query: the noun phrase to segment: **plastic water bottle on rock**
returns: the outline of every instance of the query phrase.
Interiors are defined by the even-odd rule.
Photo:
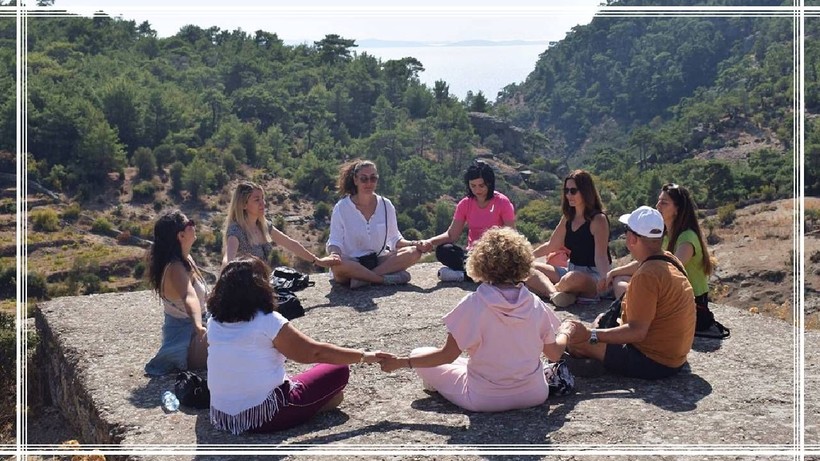
[[[180,404],[178,399],[174,393],[170,391],[166,391],[162,394],[161,401],[162,407],[165,412],[168,413],[176,412],[179,408]]]

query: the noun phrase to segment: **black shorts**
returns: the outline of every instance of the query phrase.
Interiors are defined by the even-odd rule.
[[[607,344],[604,360],[604,367],[611,372],[629,377],[645,379],[659,379],[671,376],[679,372],[683,366],[675,368],[668,367],[658,363],[649,358],[631,344]]]

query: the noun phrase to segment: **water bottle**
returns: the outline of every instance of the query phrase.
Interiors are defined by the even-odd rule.
[[[180,403],[178,399],[174,393],[170,391],[166,391],[162,394],[161,401],[163,410],[168,413],[176,412],[179,408]]]

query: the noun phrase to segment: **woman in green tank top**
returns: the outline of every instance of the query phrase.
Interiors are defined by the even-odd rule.
[[[710,255],[696,215],[697,207],[689,192],[685,187],[672,183],[668,183],[662,187],[656,207],[663,217],[667,231],[663,243],[664,249],[674,254],[684,265],[695,295],[696,303],[701,306],[708,307],[708,277],[713,271],[713,261]]]
[[[656,207],[663,217],[666,229],[666,234],[663,241],[663,248],[676,256],[684,265],[698,305],[704,307],[708,307],[708,277],[712,272],[714,264],[709,252],[697,218],[697,206],[686,188],[673,183],[667,183],[660,191]],[[601,280],[599,288],[602,292],[611,284],[616,299],[625,292],[631,276],[637,268],[638,264],[634,262],[610,270],[605,279]]]

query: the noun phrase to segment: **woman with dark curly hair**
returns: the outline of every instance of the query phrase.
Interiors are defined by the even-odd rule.
[[[535,262],[533,274],[527,281],[527,285],[538,295],[546,297],[557,307],[566,307],[574,303],[579,296],[591,299],[598,299],[598,282],[605,277],[610,268],[611,258],[608,247],[609,237],[609,222],[604,212],[602,202],[591,175],[585,170],[575,170],[565,178],[561,203],[562,216],[549,241],[537,247],[534,251],[534,257],[545,256],[565,248],[569,255],[569,260],[566,268],[545,263]]]
[[[208,384],[211,400],[210,419],[215,428],[238,434],[246,431],[260,433],[279,431],[301,424],[319,412],[335,408],[341,403],[349,375],[349,363],[376,363],[384,354],[342,347],[315,341],[298,330],[276,311],[276,295],[268,281],[270,270],[259,258],[247,257],[231,261],[223,269],[208,302],[208,308],[212,315],[208,323]],[[302,363],[320,363],[311,369],[291,377],[286,373],[285,362],[287,358]]]
[[[558,361],[566,347],[567,334],[557,332],[561,322],[550,308],[539,298],[530,292],[522,282],[529,276],[533,260],[532,249],[526,238],[512,229],[495,227],[486,231],[474,246],[467,260],[467,270],[470,277],[481,283],[475,292],[464,297],[454,309],[442,318],[449,333],[445,343],[441,348],[428,347],[418,348],[405,357],[385,358],[381,363],[382,370],[388,372],[403,368],[415,369],[426,389],[434,390],[453,403],[470,411],[492,412],[529,407],[541,404],[548,398],[549,390],[540,358],[542,353],[553,361]],[[459,357],[462,351],[468,352],[469,358]]]
[[[178,210],[161,214],[154,226],[154,241],[146,253],[146,276],[152,288],[160,298],[164,309],[164,321],[161,347],[157,353],[145,366],[146,374],[155,376],[165,374],[173,371],[200,368],[205,365],[207,353],[206,330],[203,325],[203,309],[207,296],[208,288],[199,270],[190,255],[190,251],[196,238],[195,223]]]

